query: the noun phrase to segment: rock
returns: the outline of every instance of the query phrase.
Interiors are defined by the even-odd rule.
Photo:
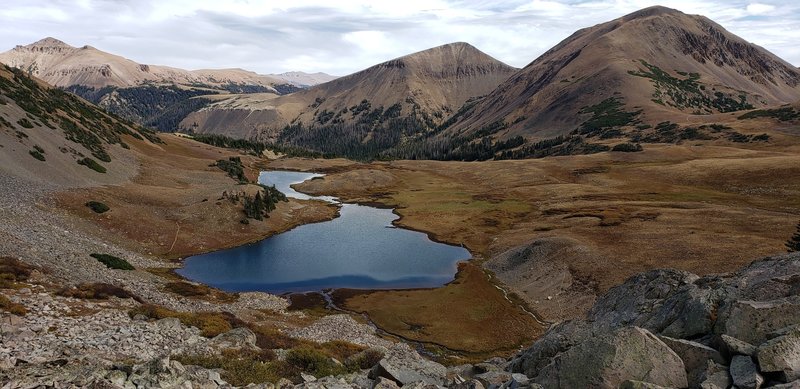
[[[464,364],[462,365],[452,366],[447,368],[447,376],[448,378],[456,376],[464,377],[465,378],[469,378],[473,377],[476,372],[473,365],[469,364]]]
[[[479,363],[475,365],[474,366],[474,370],[475,374],[480,374],[495,371],[501,371],[503,370],[500,365],[484,362],[483,363]]]
[[[727,292],[720,287],[721,281],[713,278],[701,279],[697,276],[687,272],[674,270],[652,270],[632,277],[623,284],[612,289],[595,303],[586,318],[596,326],[609,330],[626,326],[639,326],[652,332],[675,338],[689,338],[710,332],[714,323],[712,319],[719,303]]]
[[[768,334],[780,329],[800,322],[800,295],[797,295],[768,301],[758,301],[740,300],[730,303],[722,313],[715,331],[720,334],[725,334],[755,345],[759,345],[768,339]]]
[[[617,388],[622,389],[667,389],[665,387],[645,382],[632,380],[626,380]]]
[[[742,355],[751,356],[756,353],[757,348],[749,343],[740,340],[725,334],[720,335],[720,348],[723,353],[730,359],[735,355]]]
[[[397,389],[400,387],[393,380],[383,377],[378,377],[378,379],[376,380],[372,389]]]
[[[300,373],[301,379],[305,382],[313,382],[317,380],[318,379],[314,376],[313,375],[302,372]]]
[[[702,389],[726,389],[730,387],[733,382],[727,369],[722,371],[719,371],[705,377],[705,379],[701,382],[700,387]]]
[[[230,349],[259,349],[256,345],[257,338],[255,334],[250,330],[244,327],[240,327],[216,336],[209,342],[209,346],[219,350]]]
[[[512,379],[511,373],[495,370],[475,375],[474,378],[481,382],[484,387],[488,389],[497,388],[501,386],[504,383]]]
[[[286,389],[293,388],[294,384],[289,380],[285,378],[280,378],[276,383],[276,387],[279,389]]]
[[[766,373],[776,373],[780,375],[782,382],[791,382],[800,379],[800,330],[795,330],[782,336],[777,337],[766,342],[759,346],[757,353],[757,359],[761,372]]]
[[[471,379],[464,381],[464,382],[453,385],[448,386],[449,389],[485,389],[484,385],[478,380],[476,379]]]
[[[515,389],[530,386],[530,379],[523,374],[515,373],[511,377],[511,381],[509,385],[509,389]]]
[[[730,373],[734,385],[741,389],[759,389],[764,382],[764,378],[758,373],[757,368],[751,357],[747,356],[736,355],[732,359],[730,369]]]
[[[684,365],[681,359],[668,346],[647,330],[636,327],[627,327],[608,333],[602,333],[576,345],[557,355],[531,379],[545,387],[567,387],[574,388],[597,387],[616,387],[626,380],[636,380],[669,387],[686,387],[688,383]]]
[[[182,325],[179,318],[166,318],[158,320],[156,324],[160,329],[165,330],[171,330],[180,329]]]
[[[583,321],[568,321],[557,324],[548,331],[530,347],[514,357],[510,363],[509,368],[510,372],[521,373],[532,377],[551,363],[556,356],[568,350],[573,347],[591,339],[593,336],[590,325]]]
[[[721,364],[726,362],[719,352],[711,348],[696,342],[662,336],[658,337],[679,356],[683,362],[687,375],[688,382],[690,387],[695,387],[699,386],[702,376],[706,371],[709,360]]]
[[[354,389],[349,385],[347,384],[345,380],[329,376],[317,380],[312,382],[307,382],[296,386],[293,388],[310,389]]]
[[[113,384],[120,387],[123,387],[129,376],[123,371],[119,370],[112,370],[104,377]]]
[[[431,384],[423,381],[418,381],[405,385],[403,385],[403,388],[408,389],[443,389],[443,387],[438,385]]]
[[[370,378],[374,379],[381,377],[389,378],[402,385],[420,381],[435,385],[443,385],[446,379],[447,369],[443,366],[435,362],[424,359],[415,352],[411,352],[398,349],[393,349],[370,371]]]

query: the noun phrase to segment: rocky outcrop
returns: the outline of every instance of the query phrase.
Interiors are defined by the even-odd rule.
[[[800,253],[756,261],[733,275],[699,277],[690,273],[671,270],[654,270],[634,276],[599,299],[587,315],[587,319],[562,323],[555,326],[529,348],[517,355],[509,365],[510,371],[525,374],[545,387],[655,387],[726,388],[732,384],[740,388],[759,388],[786,384],[800,386],[800,325]]]

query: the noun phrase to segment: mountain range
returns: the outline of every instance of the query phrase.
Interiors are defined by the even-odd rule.
[[[188,113],[205,105],[210,100],[190,98],[212,94],[247,93],[259,92],[277,94],[289,93],[336,78],[323,73],[290,72],[281,74],[263,75],[241,69],[217,69],[187,70],[165,66],[141,64],[120,56],[101,51],[91,46],[74,47],[54,38],[49,37],[28,45],[19,46],[0,54],[0,62],[19,69],[52,85],[72,92],[122,117],[165,131],[173,130],[176,124]]]
[[[322,74],[288,73],[264,76],[238,69],[189,71],[154,65],[144,65],[88,47],[76,48],[50,38],[0,54],[0,61],[75,93],[127,119],[163,130],[230,137],[301,149],[320,154],[365,159],[386,158],[475,160],[589,153],[608,150],[622,142],[632,143],[623,147],[634,151],[643,142],[674,142],[689,138],[715,138],[702,130],[684,136],[672,121],[711,122],[721,114],[800,102],[800,70],[766,50],[738,37],[707,18],[656,5],[593,27],[580,29],[520,70],[506,65],[466,43],[452,43],[390,60],[338,79]]]

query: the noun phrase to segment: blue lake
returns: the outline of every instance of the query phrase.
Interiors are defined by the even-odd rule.
[[[340,204],[340,216],[330,221],[305,225],[249,245],[190,257],[185,260],[184,267],[176,272],[187,278],[228,291],[265,291],[275,293],[315,291],[332,288],[350,288],[373,289],[432,287],[440,286],[452,280],[457,270],[457,262],[472,257],[465,248],[433,242],[423,233],[394,227],[391,222],[399,218],[390,210],[354,204]],[[337,202],[333,197],[313,197],[295,191],[289,186],[322,175],[310,173],[273,171],[262,173],[259,180],[262,184],[275,186],[289,197]]]

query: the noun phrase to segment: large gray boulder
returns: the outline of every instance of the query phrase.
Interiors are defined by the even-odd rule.
[[[800,323],[800,295],[796,295],[767,301],[739,300],[727,303],[721,311],[721,316],[716,329],[717,333],[725,334],[757,346],[767,340],[770,333],[788,326]]]
[[[709,366],[709,362],[721,364],[726,364],[725,360],[718,351],[702,344],[688,340],[676,339],[664,336],[658,337],[679,356],[683,362],[686,370],[688,381],[690,387],[699,387]]]
[[[644,329],[636,327],[627,327],[608,333],[600,334],[574,346],[554,357],[550,363],[537,372],[532,381],[548,388],[616,388],[626,380],[635,380],[668,387],[687,387],[687,378],[683,362],[675,353],[653,334]]]
[[[800,379],[800,328],[797,328],[782,336],[777,337],[766,342],[759,346],[757,353],[757,359],[761,372],[768,373],[776,373],[781,376],[782,382],[790,382]]]
[[[730,368],[730,374],[735,386],[741,389],[759,389],[764,382],[764,378],[759,373],[756,365],[753,361],[751,357],[738,355],[733,357]]]
[[[249,328],[240,327],[218,335],[209,341],[209,346],[217,350],[238,349],[248,349],[255,350],[259,349],[256,345],[257,337]]]
[[[685,271],[669,270],[652,270],[632,277],[623,284],[610,290],[606,295],[600,298],[590,311],[587,318],[597,327],[616,328],[623,326],[636,326],[648,329],[653,332],[676,338],[689,338],[710,332],[714,324],[713,318],[717,305],[726,296],[726,291],[721,280],[717,278],[701,278]]]
[[[443,385],[447,377],[447,368],[440,364],[426,359],[422,357],[417,353],[412,350],[401,347],[397,347],[390,350],[386,355],[370,372],[370,378],[375,379],[382,377],[393,380],[401,386],[413,383],[421,382],[434,385]]]

